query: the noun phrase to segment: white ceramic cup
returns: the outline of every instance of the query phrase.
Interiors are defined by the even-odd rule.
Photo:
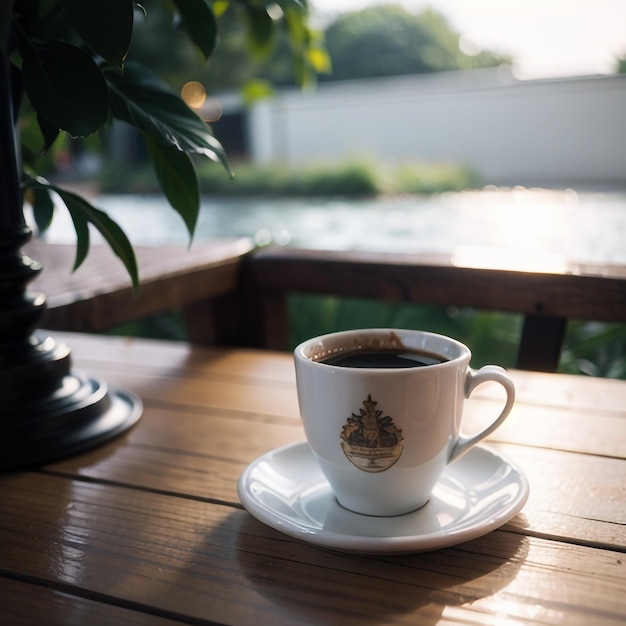
[[[308,442],[339,503],[346,508],[358,513],[377,516],[393,516],[410,512],[426,504],[439,477],[447,465],[460,457],[499,426],[510,412],[515,398],[514,385],[504,368],[489,364],[476,371],[469,366],[471,354],[467,346],[449,337],[421,331],[392,329],[365,329],[334,333],[304,341],[294,351],[299,407]],[[467,436],[461,435],[461,420],[464,401],[478,385],[486,381],[496,381],[504,387],[507,396],[504,408],[491,424],[477,434]],[[327,364],[324,360],[341,354],[379,350],[437,354],[444,361],[418,367],[396,368],[349,367]]]

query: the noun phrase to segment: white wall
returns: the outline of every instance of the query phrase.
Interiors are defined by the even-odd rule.
[[[295,90],[281,92],[275,99],[257,104],[250,113],[250,136],[252,159],[261,162],[278,161],[293,164],[367,156],[386,161],[427,160],[463,162],[477,171],[485,183],[508,185],[575,185],[626,185],[626,75],[605,76],[533,81],[517,81],[500,70],[489,70],[338,83],[319,86],[316,92],[308,94]]]

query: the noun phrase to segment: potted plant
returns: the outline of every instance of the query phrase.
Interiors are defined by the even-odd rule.
[[[25,193],[32,204],[37,225],[44,227],[51,221],[56,198],[69,210],[77,237],[75,269],[88,255],[90,229],[97,229],[126,267],[134,286],[138,287],[138,270],[133,248],[123,231],[109,216],[78,195],[37,176],[37,155],[50,149],[61,132],[80,138],[96,133],[116,118],[137,127],[143,138],[163,193],[193,235],[200,204],[194,160],[197,156],[213,159],[229,169],[226,154],[208,126],[147,68],[132,62],[131,42],[135,20],[149,18],[150,2],[145,7],[133,0],[3,0],[0,11],[0,469],[9,469],[52,461],[109,440],[134,424],[141,414],[141,401],[128,391],[108,389],[105,382],[72,373],[70,349],[36,333],[46,303],[42,295],[28,293],[28,283],[43,269],[20,251],[31,235],[23,211]],[[237,10],[248,26],[249,39],[267,45],[278,28],[286,28],[296,64],[302,75],[313,70],[311,50],[313,46],[305,0],[240,0],[236,2],[195,0],[158,0],[171,6],[181,28],[207,59],[218,44],[218,12]],[[280,7],[279,20],[273,8]]]

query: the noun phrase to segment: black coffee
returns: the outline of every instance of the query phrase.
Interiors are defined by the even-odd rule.
[[[359,352],[340,353],[321,360],[322,363],[335,366],[355,368],[407,368],[420,367],[442,363],[448,360],[436,354],[418,351],[394,351],[374,350],[370,351],[364,350]]]

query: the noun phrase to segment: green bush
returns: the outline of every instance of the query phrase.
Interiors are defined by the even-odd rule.
[[[472,367],[478,367],[491,363],[508,368],[515,367],[523,320],[521,315],[479,311],[472,308],[463,308],[390,303],[363,299],[293,294],[288,299],[290,323],[290,349],[308,338],[335,331],[371,327],[384,327],[418,329],[445,334],[466,343],[472,350]],[[609,378],[626,379],[626,325],[576,321],[569,323],[558,371],[563,373],[595,376]],[[187,335],[182,311],[177,310],[160,313],[116,327],[109,334],[186,341]]]
[[[472,366],[477,367],[490,363],[498,364],[508,368],[515,367],[523,320],[522,315],[480,311],[472,308],[464,308],[387,303],[376,301],[296,294],[289,298],[290,327],[291,331],[290,343],[292,348],[302,341],[313,336],[335,331],[369,327],[388,327],[418,329],[449,335],[467,344],[472,349]],[[620,324],[573,321],[568,324],[558,371],[564,373],[626,379],[626,325]]]
[[[400,164],[392,174],[392,185],[397,193],[410,194],[421,194],[436,193],[442,191],[459,191],[480,186],[478,178],[471,170],[454,164],[410,163]]]
[[[324,166],[317,166],[303,171],[300,178],[301,182],[299,193],[294,195],[309,196],[358,196],[365,197],[378,195],[382,191],[377,177],[376,168],[370,164],[358,162],[341,164],[335,168]]]
[[[392,303],[356,298],[341,298],[315,295],[293,294],[288,299],[290,326],[290,348],[313,336],[343,330],[372,327],[383,327],[417,329],[448,335],[467,344],[472,349],[472,366],[477,367],[490,363],[500,364],[505,367],[514,367],[522,324],[522,315],[483,312],[467,307],[459,308],[451,306],[418,305],[406,303]]]
[[[568,324],[559,371],[564,373],[583,374],[600,377],[626,379],[626,325],[596,322],[573,321]]]
[[[283,166],[277,163],[263,166],[241,163],[233,165],[235,177],[231,180],[226,172],[214,163],[197,163],[201,193],[211,196],[302,197],[329,197],[336,196],[359,197],[374,197],[380,195],[426,193],[461,190],[479,186],[476,177],[464,167],[450,164],[406,163],[397,166],[379,165],[372,162],[358,160],[335,164],[318,164],[300,168]],[[145,164],[131,167],[113,162],[106,165],[101,174],[99,181],[102,193],[159,193],[158,183],[149,165]]]
[[[202,192],[209,195],[257,196],[279,196],[308,197],[331,196],[351,196],[366,197],[378,195],[381,191],[377,179],[376,169],[368,164],[358,163],[348,163],[335,166],[310,166],[306,168],[292,168],[276,164],[261,166],[246,164],[232,166],[236,176],[231,181],[214,167],[204,166],[199,171]]]
[[[119,193],[160,194],[160,188],[157,180],[151,165],[147,163],[139,165],[122,165],[116,162],[107,162],[101,171],[97,182],[102,193],[114,194]]]
[[[179,309],[159,312],[139,319],[127,321],[108,330],[104,334],[116,336],[138,337],[152,339],[160,339],[182,341],[188,340],[188,335],[183,312]]]
[[[224,172],[209,164],[203,164],[199,172],[202,193],[249,196],[291,196],[308,197],[333,196],[372,197],[385,194],[433,193],[445,191],[461,190],[478,186],[478,179],[465,167],[449,164],[417,163],[405,163],[397,166],[379,165],[372,162],[358,160],[336,164],[318,164],[300,168],[290,167],[275,164],[263,166],[244,164],[234,165],[235,178],[230,181]]]

